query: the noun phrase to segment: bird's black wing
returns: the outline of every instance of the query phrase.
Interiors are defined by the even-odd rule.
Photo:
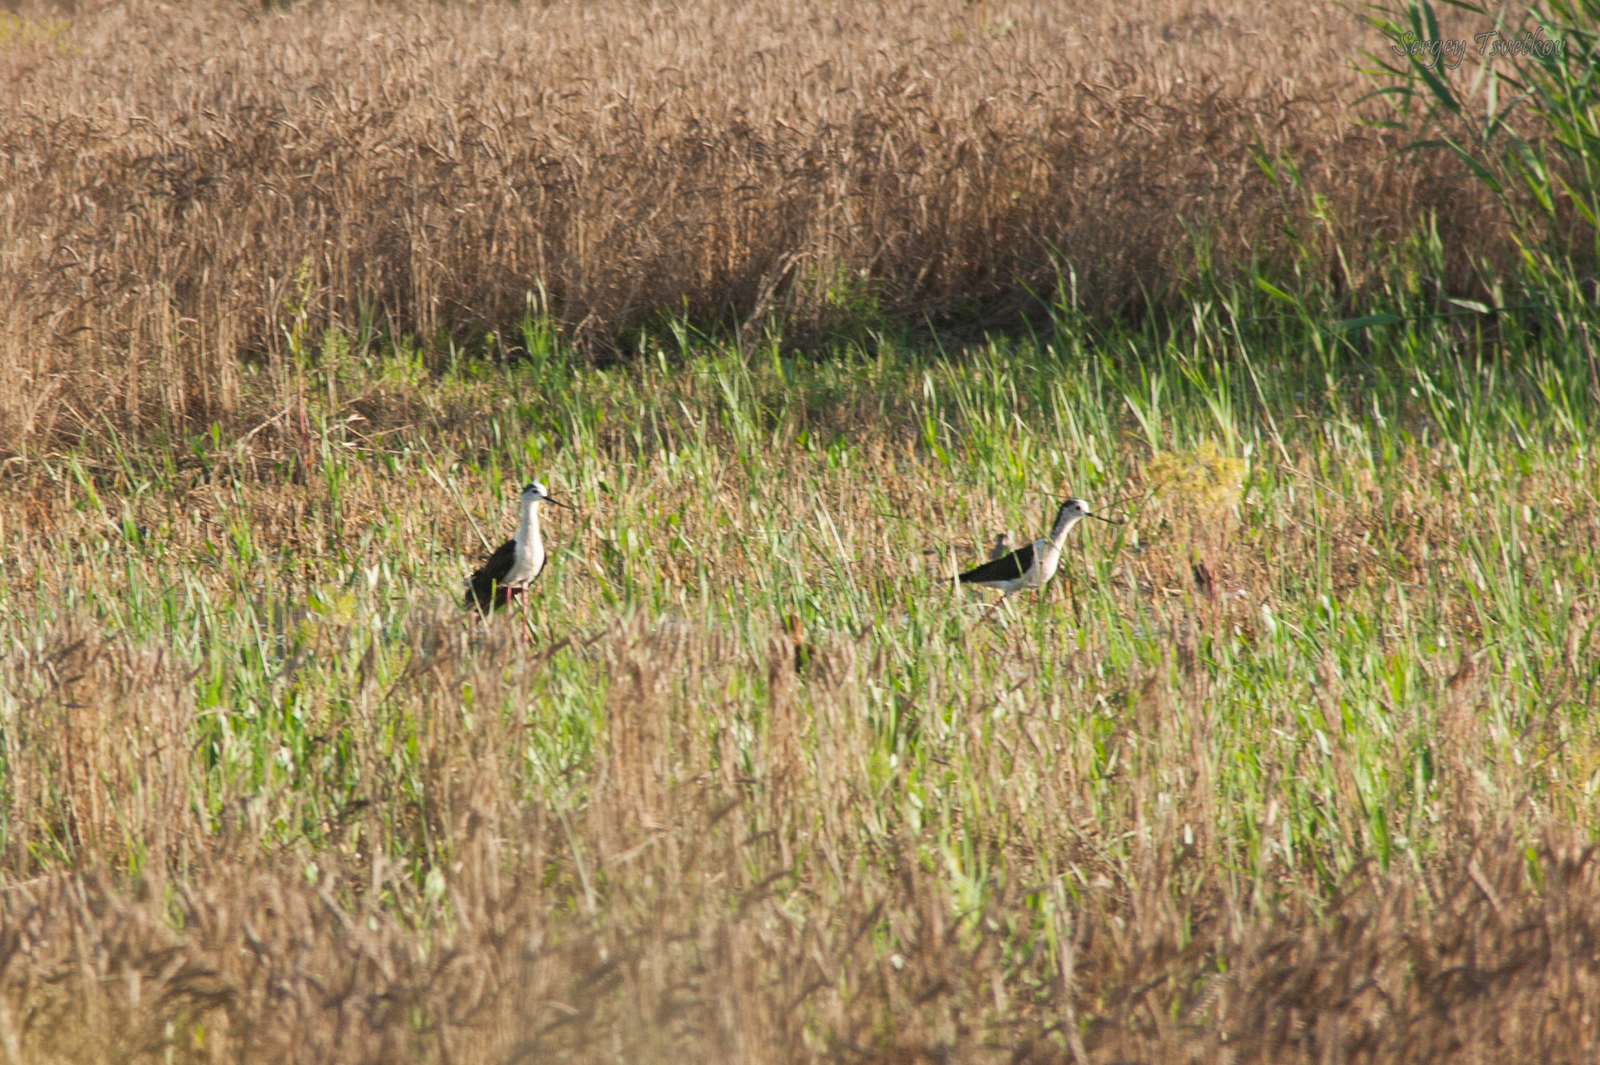
[[[509,597],[503,583],[514,565],[516,554],[516,543],[514,539],[507,541],[491,555],[487,562],[472,575],[464,604],[469,609],[474,606],[483,611],[488,611],[507,602]]]
[[[1009,554],[960,574],[958,578],[961,583],[981,583],[1013,580],[1021,577],[1032,566],[1034,558],[1034,545],[1030,543]]]

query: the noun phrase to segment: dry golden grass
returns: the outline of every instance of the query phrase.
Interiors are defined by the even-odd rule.
[[[1048,708],[1024,705],[995,723],[958,727],[939,752],[963,766],[972,816],[1001,830],[984,842],[986,861],[1041,871],[964,909],[905,821],[864,834],[864,811],[899,791],[867,765],[863,692],[890,679],[838,640],[823,651],[803,702],[779,684],[761,718],[743,718],[718,695],[750,673],[790,674],[786,643],[763,662],[691,627],[620,625],[605,637],[607,746],[590,800],[580,813],[526,791],[517,763],[521,729],[490,714],[466,719],[447,705],[467,684],[482,702],[516,702],[536,680],[541,661],[508,638],[460,646],[455,617],[416,631],[416,657],[396,684],[353,688],[360,761],[374,765],[369,805],[331,828],[336,845],[297,855],[273,847],[274,800],[241,797],[221,836],[196,816],[180,762],[197,741],[187,671],[120,643],[59,631],[10,678],[39,685],[24,707],[48,742],[11,764],[53,773],[82,840],[82,867],[8,884],[0,896],[0,1045],[13,1062],[786,1061],[1115,1062],[1521,1061],[1528,1046],[1573,1063],[1594,1052],[1600,994],[1595,847],[1585,836],[1554,830],[1534,844],[1459,829],[1425,871],[1358,869],[1330,903],[1294,896],[1275,902],[1227,874],[1209,832],[1187,847],[1162,793],[1208,715],[1202,682],[1189,666],[1144,685],[1153,718],[1119,740],[1131,763],[1115,784],[1124,811],[1100,824],[1104,785],[1082,770],[1089,755],[1049,725]],[[448,863],[432,895],[368,846],[386,819],[447,842]],[[182,855],[174,880],[155,862],[134,881],[93,864],[101,838]],[[384,777],[381,730],[408,717],[417,724],[420,772],[413,783]],[[815,748],[796,760],[783,733],[801,727]],[[1130,834],[1128,866],[1106,858]],[[755,740],[734,759],[741,729]]]
[[[1456,265],[1497,245],[1477,191],[1383,161],[1387,147],[1345,108],[1365,88],[1349,68],[1375,40],[1339,5],[1207,5],[1159,0],[1107,4],[891,2],[828,6],[698,0],[662,9],[629,3],[304,5],[282,12],[233,3],[176,6],[142,2],[86,7],[69,24],[37,17],[0,42],[0,370],[0,440],[11,449],[59,434],[224,419],[240,405],[242,356],[281,382],[294,344],[315,346],[323,326],[363,322],[427,337],[495,329],[512,339],[530,294],[543,285],[570,341],[601,351],[664,310],[737,325],[780,313],[792,329],[856,329],[879,321],[1012,322],[1055,282],[1052,250],[1077,273],[1083,303],[1110,312],[1165,298],[1202,255],[1220,271],[1286,253],[1285,219],[1300,219],[1298,256],[1348,289],[1365,285],[1364,250],[1400,236],[1421,208],[1440,207]],[[1303,188],[1273,187],[1250,154],[1296,163]],[[1327,197],[1316,224],[1307,221],[1311,192]],[[1347,242],[1344,267],[1328,254],[1335,239]]]
[[[1238,1063],[1593,1061],[1600,1050],[1600,892],[1592,827],[1600,816],[1597,439],[1600,385],[1586,314],[1552,290],[1539,332],[1432,316],[1474,256],[1502,254],[1477,188],[1385,161],[1389,146],[1349,112],[1363,32],[1345,8],[1132,3],[645,4],[173,6],[138,1],[0,22],[0,555],[0,1064],[205,1062]],[[1370,284],[1403,324],[1332,333],[1246,285],[1242,310],[1202,292],[1170,331],[1099,331],[1061,307],[1043,344],[1001,343],[926,359],[888,342],[832,360],[791,359],[762,329],[827,338],[934,317],[950,335],[1019,317],[1057,278],[1054,252],[1101,323],[1260,260],[1300,271],[1324,318]],[[1068,489],[1129,522],[1079,528],[1051,594],[975,625],[988,604],[947,581],[999,528],[1028,529]],[[556,515],[529,625],[462,615],[457,582],[506,524],[507,493],[535,475],[580,508]],[[657,330],[626,366],[575,371],[670,312],[729,329],[720,347]],[[532,291],[556,353],[508,365]],[[1413,222],[1436,209],[1443,239],[1431,248]],[[493,329],[488,359],[451,361]]]
[[[5,650],[0,662],[6,882],[0,892],[0,1046],[15,1062],[465,1062],[1354,1062],[1587,1060],[1600,1042],[1600,896],[1594,844],[1597,691],[1587,649],[1600,518],[1587,457],[1575,467],[1556,445],[1469,479],[1443,442],[1378,467],[1364,436],[1334,447],[1312,432],[1247,467],[1249,522],[1187,492],[1155,500],[1134,518],[1144,550],[1117,552],[1106,529],[1081,529],[1062,577],[1072,591],[999,626],[973,627],[982,606],[944,586],[944,550],[1031,519],[972,486],[981,425],[957,426],[969,449],[952,469],[910,439],[915,389],[879,380],[876,419],[861,394],[802,408],[771,376],[739,386],[777,422],[748,436],[716,369],[579,376],[606,415],[546,459],[550,479],[581,511],[552,521],[553,564],[534,597],[535,648],[507,621],[481,628],[453,606],[454,585],[479,550],[469,512],[496,534],[506,515],[488,470],[530,439],[487,383],[421,414],[413,432],[363,443],[339,422],[317,444],[343,464],[338,478],[295,480],[297,434],[274,427],[163,472],[161,451],[34,462],[5,499]],[[1524,503],[1535,507],[1489,588],[1568,627],[1493,633],[1463,571]],[[1113,442],[1106,495],[1182,461]],[[797,678],[781,612],[796,600],[814,612],[815,661]],[[1013,428],[1010,442],[1058,449],[1056,474],[1085,479],[1084,456],[1061,439]],[[843,460],[799,442],[801,416],[814,434],[849,433]],[[983,385],[983,367],[949,367],[935,397]],[[1191,590],[1195,552],[1213,568],[1215,595]],[[1341,623],[1319,628],[1318,590],[1337,602]],[[1398,842],[1383,869],[1375,811]]]

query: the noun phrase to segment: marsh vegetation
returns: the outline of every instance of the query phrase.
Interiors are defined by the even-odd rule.
[[[882,4],[867,15],[695,5],[209,8],[203,14],[130,5],[1,23],[6,402],[0,495],[0,1052],[14,1062],[991,1062],[1585,1060],[1600,1042],[1595,625],[1600,555],[1600,357],[1580,168],[1549,153],[1545,170],[1576,192],[1544,211],[1517,183],[1389,156],[1407,137],[1446,136],[1485,176],[1512,176],[1531,156],[1451,127],[1447,108],[1421,129],[1429,84],[1396,77],[1413,95],[1395,130],[1355,122],[1355,99],[1372,86],[1341,63],[1304,64],[1286,81],[1284,59],[1333,26],[1381,48],[1347,13],[1141,5],[1072,20],[1051,6]],[[980,624],[988,597],[952,585],[1002,529],[1033,537],[1076,494],[1125,523],[1077,527],[1054,584]],[[545,569],[520,614],[483,619],[460,609],[461,581],[509,533],[519,487],[535,476],[577,510],[547,515]]]

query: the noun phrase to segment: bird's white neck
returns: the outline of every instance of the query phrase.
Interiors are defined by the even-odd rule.
[[[1064,511],[1059,514],[1050,535],[1050,542],[1059,550],[1064,546],[1065,538],[1070,529],[1081,519],[1082,515]]]
[[[538,507],[539,499],[535,497],[524,499],[518,528],[514,538],[519,544],[526,545],[537,540],[539,531]]]

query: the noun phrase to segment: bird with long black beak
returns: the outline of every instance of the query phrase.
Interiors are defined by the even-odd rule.
[[[1076,498],[1069,498],[1061,504],[1049,535],[958,575],[958,582],[992,588],[1001,592],[1002,596],[985,616],[985,621],[1011,594],[1028,589],[1042,589],[1054,575],[1058,567],[1067,534],[1073,526],[1085,517],[1092,516],[1088,504]]]
[[[533,481],[521,489],[519,525],[513,538],[501,545],[469,579],[464,606],[485,613],[504,607],[523,593],[544,568],[547,557],[540,531],[539,504],[547,503],[568,509],[572,508],[551,498],[543,484]]]

